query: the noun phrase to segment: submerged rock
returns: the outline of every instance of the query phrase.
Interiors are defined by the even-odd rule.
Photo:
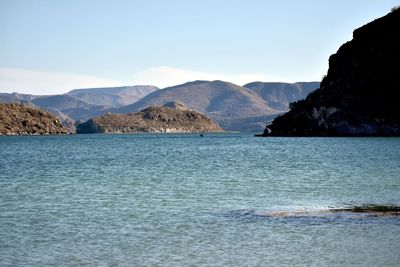
[[[220,214],[226,220],[239,221],[244,223],[271,222],[297,223],[306,224],[337,223],[355,222],[372,223],[391,222],[396,224],[400,223],[400,206],[390,205],[369,205],[352,206],[348,206],[340,208],[304,209],[267,210],[243,209],[235,210]]]
[[[400,216],[400,207],[393,205],[383,205],[365,204],[367,205],[354,206],[350,206],[342,208],[315,209],[311,210],[303,209],[305,210],[291,210],[273,211],[263,212],[263,215],[269,217],[305,217],[312,216],[323,217],[327,217],[333,215],[340,214],[344,216],[357,216],[361,217],[370,216],[375,216],[373,217],[382,216]]]
[[[360,206],[355,206],[344,208],[331,209],[330,211],[333,212],[338,212],[357,213],[363,213],[372,215],[377,216],[400,216],[400,208],[399,206],[389,205],[362,205]]]

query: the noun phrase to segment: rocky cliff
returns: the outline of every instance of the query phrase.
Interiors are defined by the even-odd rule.
[[[354,31],[352,40],[341,46],[337,53],[331,56],[329,60],[329,69],[327,75],[322,81],[319,89],[310,94],[306,99],[291,104],[291,111],[275,119],[271,125],[264,130],[264,136],[400,136],[400,87],[399,83],[400,71],[400,10],[398,9]]]
[[[158,107],[150,107],[135,113],[121,114],[115,114],[109,113],[105,115],[93,118],[77,126],[77,133],[137,133],[143,132],[166,133],[200,132],[218,132],[222,130],[217,124],[207,117],[198,112],[185,108],[182,104],[176,103],[168,103],[164,106]]]
[[[49,113],[42,110],[33,108],[20,104],[0,104],[0,135],[32,135],[55,134],[66,134],[67,130],[61,124],[60,119]]]

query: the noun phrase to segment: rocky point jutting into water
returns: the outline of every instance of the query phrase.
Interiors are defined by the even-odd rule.
[[[31,135],[54,134],[64,134],[68,133],[66,129],[61,125],[60,119],[53,115],[45,111],[38,109],[33,108],[20,104],[0,104],[0,135]]]
[[[390,13],[354,31],[352,40],[341,46],[337,53],[331,56],[329,60],[329,69],[327,75],[322,81],[319,89],[309,95],[306,99],[291,104],[291,111],[275,119],[272,124],[265,129],[263,136],[400,136],[400,87],[399,83],[400,71],[400,10],[396,9]]]
[[[188,109],[181,104],[175,102],[171,102],[159,107],[150,107],[135,113],[121,114],[114,114],[110,113],[105,115],[93,118],[77,126],[77,133],[134,133],[143,132],[166,133],[208,132],[218,132],[223,130],[218,125],[209,118],[198,112]]]

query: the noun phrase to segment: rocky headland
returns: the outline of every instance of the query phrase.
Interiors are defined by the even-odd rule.
[[[0,104],[0,135],[37,135],[60,134],[66,134],[68,133],[67,129],[62,126],[60,119],[53,115],[43,110],[30,107],[20,104],[11,104]]]
[[[318,90],[314,91],[303,100],[291,104],[291,111],[275,119],[265,130],[263,136],[400,136],[400,89],[398,80],[400,76],[400,40],[399,36],[400,30],[400,10],[396,9],[387,15],[357,29],[353,33],[353,40],[343,44],[337,52],[329,58],[329,69],[327,75],[323,79]]]
[[[77,126],[77,133],[179,133],[202,132],[218,132],[223,131],[218,125],[209,118],[198,112],[188,109],[182,104],[175,102],[168,102],[164,106],[154,107],[149,107],[138,112],[125,114],[114,114],[110,113],[90,119],[88,121]]]

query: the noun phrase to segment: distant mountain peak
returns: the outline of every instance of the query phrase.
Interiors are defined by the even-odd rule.
[[[183,85],[187,86],[203,84],[208,82],[210,81],[204,80],[194,80],[196,81],[192,81],[181,84],[183,87]],[[170,87],[175,87],[176,85],[172,86]]]
[[[108,87],[90,88],[74,89],[67,93],[69,95],[80,95],[85,94],[96,95],[100,94],[105,95],[117,95],[130,93],[131,94],[138,93],[143,94],[144,91],[152,91],[150,92],[160,89],[155,86],[149,85],[135,85],[133,86],[128,86]]]
[[[166,103],[162,106],[171,108],[175,109],[186,110],[188,109],[185,105],[180,102],[176,101],[171,101]]]

